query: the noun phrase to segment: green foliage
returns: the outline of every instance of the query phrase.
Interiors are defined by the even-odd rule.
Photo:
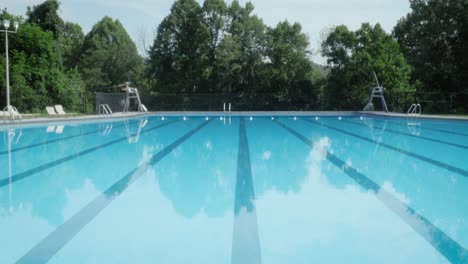
[[[60,16],[59,17],[58,11],[60,6],[60,2],[56,0],[47,0],[41,4],[37,5],[33,7],[28,7],[27,14],[28,18],[27,22],[35,24],[41,27],[45,31],[51,31],[56,38],[59,35],[63,28],[64,22]]]
[[[228,10],[229,20],[231,21],[226,30],[226,37],[220,42],[219,49],[217,53],[218,60],[217,69],[221,79],[220,85],[224,92],[235,93],[240,94],[241,97],[245,94],[250,98],[254,96],[256,92],[262,84],[262,78],[263,58],[265,57],[266,37],[266,27],[261,19],[251,13],[255,10],[253,6],[249,1],[243,8],[238,1],[233,1]],[[240,100],[248,98],[239,98]]]
[[[468,0],[410,0],[412,11],[405,17],[400,20],[394,29],[394,34],[400,45],[405,56],[414,69],[412,77],[414,82],[419,82],[418,91],[440,93],[441,100],[451,92],[468,93]],[[468,107],[465,101],[464,106],[465,111]],[[436,107],[435,111],[442,111]]]
[[[52,32],[44,32],[40,27],[33,24],[22,24],[16,35],[11,36],[10,41],[11,45],[10,54],[10,72],[11,94],[12,104],[24,111],[37,111],[44,108],[45,103],[54,103],[61,102],[65,95],[69,96],[66,106],[70,108],[74,108],[77,102],[69,93],[78,93],[82,91],[82,86],[71,86],[67,80],[77,78],[74,74],[69,74],[62,71],[58,60],[58,56],[54,48],[54,38]],[[2,69],[4,69],[4,65],[1,65]],[[4,75],[2,74],[2,80]]]
[[[60,33],[56,42],[56,48],[59,54],[61,61],[62,65],[67,69],[71,69],[77,67],[79,60],[81,56],[81,50],[84,40],[84,35],[81,27],[77,24],[69,22],[65,22],[63,29]]]
[[[203,5],[202,10],[205,24],[209,32],[209,47],[208,56],[210,65],[212,65],[216,62],[215,53],[216,49],[221,40],[222,40],[225,33],[228,22],[228,8],[226,4],[223,0],[206,0]]]
[[[272,62],[267,64],[269,81],[268,90],[274,93],[280,103],[298,105],[304,105],[308,103],[306,100],[310,100],[319,94],[317,87],[313,85],[313,81],[316,76],[309,58],[308,46],[309,44],[307,36],[303,33],[300,24],[296,23],[292,25],[286,21],[280,23],[273,29],[268,29],[267,36],[268,41],[266,53],[267,56]]]
[[[170,13],[159,26],[156,38],[149,52],[147,75],[154,80],[153,91],[157,93],[220,93],[232,98],[237,104],[235,108],[246,108],[255,109],[275,107],[286,107],[291,108],[293,104],[312,105],[305,100],[312,98],[316,90],[312,80],[320,74],[312,65],[308,56],[307,48],[309,43],[299,24],[291,25],[287,22],[278,24],[277,28],[269,29],[258,16],[253,14],[254,7],[251,3],[241,6],[237,0],[228,5],[222,0],[206,0],[201,8],[195,0],[178,0],[173,5]],[[261,101],[255,100],[258,96],[266,93],[270,95],[270,99]]]
[[[369,88],[375,84],[373,76],[374,71],[377,75],[381,84],[386,88],[385,93],[396,100],[390,101],[390,108],[400,111],[406,107],[403,103],[397,100],[398,96],[393,95],[413,90],[411,89],[410,82],[411,67],[407,63],[400,50],[398,44],[390,35],[386,34],[379,24],[372,26],[370,24],[364,23],[360,29],[354,32],[348,30],[346,26],[339,26],[334,29],[322,43],[322,51],[327,60],[330,70],[330,74],[325,92],[326,101],[329,102],[331,108],[339,109],[360,110],[365,106],[369,96]]]
[[[16,34],[9,34],[10,80],[10,90],[11,103],[23,112],[31,111],[36,112],[43,110],[46,105],[58,104],[62,104],[70,110],[77,109],[80,102],[77,95],[81,94],[85,90],[79,74],[75,71],[64,71],[61,61],[61,57],[53,31],[47,30],[46,32],[41,26],[36,23],[24,23],[22,18],[8,14],[5,9],[1,14],[0,18],[7,18],[16,20],[22,22]],[[4,52],[2,49],[2,58],[0,61],[0,82],[5,83],[5,67]],[[0,101],[3,106],[5,103],[5,90],[1,89],[0,95],[1,97]],[[31,14],[39,15],[36,11],[41,8],[35,7]]]
[[[174,3],[171,9],[171,14],[164,19],[160,25],[157,32],[157,36],[149,52],[149,73],[154,76],[158,84],[159,90],[163,92],[186,93],[194,93],[201,87],[203,82],[209,78],[210,70],[207,63],[208,59],[209,32],[204,23],[203,14],[201,7],[195,0],[179,0]]]
[[[124,82],[130,80],[138,85],[140,79],[143,71],[143,60],[139,55],[136,47],[122,25],[118,20],[113,21],[110,17],[105,17],[95,25],[85,38],[82,46],[80,59],[78,68],[89,91],[96,88],[113,86]]]
[[[58,53],[60,64],[67,69],[76,67],[80,56],[81,46],[83,45],[84,35],[81,27],[77,24],[63,21],[59,14],[60,3],[56,0],[46,0],[46,1],[33,7],[28,7],[27,14],[28,18],[27,22],[40,26],[43,30],[52,32],[55,40],[55,45],[56,53]]]
[[[143,60],[138,54],[134,44],[118,20],[114,21],[106,17],[94,26],[93,30],[85,37],[80,26],[76,24],[63,21],[59,15],[60,2],[54,0],[48,0],[28,10],[26,23],[22,23],[17,34],[10,36],[10,71],[11,94],[12,103],[22,111],[41,111],[45,105],[62,104],[70,110],[81,110],[85,108],[82,98],[86,92],[85,85],[91,92],[95,87],[109,86],[122,83],[130,78],[135,84],[142,80],[143,66]],[[0,80],[5,82],[5,59],[0,60],[2,74]],[[3,10],[1,18],[16,18]],[[2,88],[0,95],[4,96],[5,92]]]

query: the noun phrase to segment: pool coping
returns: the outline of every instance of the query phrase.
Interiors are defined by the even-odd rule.
[[[350,116],[354,115],[375,116],[393,118],[413,118],[435,120],[468,121],[468,117],[456,116],[426,115],[421,115],[415,116],[402,113],[369,111],[235,111],[231,112],[215,111],[159,111],[157,112],[133,112],[125,113],[119,112],[105,117],[97,115],[70,116],[60,117],[46,117],[15,120],[10,120],[6,119],[0,120],[0,127],[23,126],[67,123],[71,122],[76,123],[86,122],[87,123],[107,121],[110,122],[124,120],[130,118],[148,116],[165,116],[169,117],[180,116],[209,117],[219,116],[224,117],[232,116],[237,117],[255,116],[259,117],[282,116]]]
[[[163,111],[159,112],[152,112],[158,116],[183,116],[206,117],[230,117],[228,116],[237,117],[248,117],[252,116],[261,117],[288,116],[313,116],[317,115],[322,116],[349,116],[358,114],[356,111],[234,111],[230,112],[216,111]]]
[[[123,120],[130,118],[147,116],[152,114],[149,112],[135,112],[123,113],[119,112],[108,116],[92,115],[73,116],[55,117],[45,117],[24,119],[20,119],[10,120],[6,119],[0,120],[0,128],[17,127],[36,125],[53,124],[76,123],[84,123],[107,122],[111,122]]]
[[[355,112],[355,113],[368,116],[376,116],[394,118],[398,118],[419,119],[436,120],[457,121],[468,121],[468,116],[465,117],[461,116],[436,115],[428,115],[424,114],[418,115],[410,115],[403,113],[388,112],[366,111],[357,111],[359,112]]]

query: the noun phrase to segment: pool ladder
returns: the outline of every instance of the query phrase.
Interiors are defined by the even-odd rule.
[[[231,104],[229,101],[228,105],[228,109],[226,112],[226,103],[223,103],[223,111],[224,113],[227,112],[231,113]]]
[[[99,106],[98,113],[100,117],[108,117],[112,115],[112,111],[108,104],[100,104]]]
[[[226,123],[226,119],[229,121],[229,126],[231,123],[231,104],[230,101],[227,105],[228,105],[228,109],[226,110],[226,103],[223,103],[223,109],[224,117],[223,115],[222,119],[224,122],[225,125]],[[226,116],[226,113],[228,113],[229,116],[227,119]]]
[[[408,116],[420,116],[421,114],[421,106],[418,102],[418,104],[413,103],[408,110],[407,113]]]

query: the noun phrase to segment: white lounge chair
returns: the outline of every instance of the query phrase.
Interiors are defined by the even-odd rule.
[[[55,109],[58,115],[67,115],[67,114],[64,110],[62,106],[63,105],[55,105]]]
[[[50,106],[46,106],[46,110],[49,115],[52,116],[56,116],[58,115],[54,108],[55,107]]]

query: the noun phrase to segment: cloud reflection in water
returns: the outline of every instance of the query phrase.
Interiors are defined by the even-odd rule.
[[[339,169],[326,160],[327,151],[332,152],[332,141],[327,137],[322,137],[316,142],[303,163],[304,168],[303,173],[307,174],[298,192],[281,192],[273,187],[258,196],[256,202],[262,251],[269,254],[263,254],[265,263],[309,263],[326,259],[328,263],[358,262],[383,263],[443,263],[447,260],[437,252],[427,243],[409,226],[379,201],[376,196],[384,195],[364,190]],[[404,202],[409,202],[405,195],[394,190],[391,183],[385,183],[386,194],[390,193]],[[276,173],[273,171],[268,171],[264,173]],[[254,175],[255,178],[263,175]],[[413,217],[408,212],[408,217]]]

